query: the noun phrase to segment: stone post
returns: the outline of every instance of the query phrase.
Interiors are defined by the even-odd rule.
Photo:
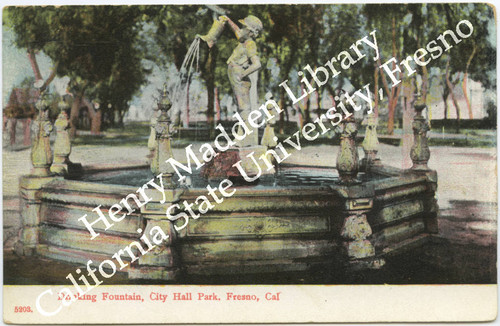
[[[367,218],[364,212],[352,212],[352,215],[347,216],[344,220],[341,231],[341,236],[344,241],[344,245],[347,252],[347,255],[350,260],[357,259],[361,259],[374,256],[375,254],[375,250],[373,245],[368,239],[372,234],[372,230],[367,220]]]
[[[427,140],[427,133],[430,129],[425,117],[422,116],[422,111],[427,107],[419,98],[416,102],[415,107],[416,114],[413,123],[414,143],[411,149],[410,154],[413,163],[412,170],[417,171],[428,171],[429,169],[427,165],[430,157],[430,152]]]
[[[178,236],[174,226],[174,222],[170,221],[165,215],[165,211],[168,206],[179,201],[180,196],[183,192],[183,189],[165,189],[165,194],[167,197],[167,202],[164,206],[159,203],[160,198],[154,192],[149,189],[146,193],[154,199],[141,208],[141,214],[145,221],[145,227],[142,234],[149,235],[152,228],[160,228],[169,238],[163,242],[145,255],[140,255],[137,266],[132,267],[129,271],[129,277],[133,279],[153,279],[173,281],[177,280],[180,276],[179,271],[180,264],[178,252],[175,246]]]
[[[152,228],[161,228],[169,238],[146,255],[142,255],[139,259],[137,269],[135,266],[129,269],[129,277],[133,279],[144,279],[142,278],[174,281],[178,279],[179,275],[179,261],[175,246],[177,235],[174,225],[174,222],[168,219],[165,213],[169,206],[179,201],[184,189],[176,188],[173,179],[174,170],[170,164],[164,162],[173,156],[170,140],[171,140],[170,124],[171,122],[168,113],[172,105],[167,96],[166,88],[165,87],[161,99],[157,105],[160,113],[154,126],[154,141],[148,142],[148,147],[154,144],[153,155],[151,162],[151,170],[155,176],[162,173],[162,181],[165,188],[164,194],[166,198],[166,203],[161,203],[164,197],[155,190],[151,189],[146,189],[147,196],[153,199],[152,201],[141,207],[141,214],[145,221],[145,227],[142,234],[149,234]]]
[[[50,146],[49,137],[52,130],[52,125],[49,120],[48,115],[48,103],[46,98],[46,94],[42,93],[40,98],[36,104],[39,114],[33,125],[34,133],[35,137],[32,146],[31,157],[33,168],[31,174],[22,176],[19,183],[20,195],[22,202],[21,218],[22,228],[19,235],[20,240],[16,245],[16,252],[21,255],[30,255],[34,254],[39,243],[38,233],[41,222],[40,210],[41,202],[39,198],[39,191],[48,183],[55,179],[49,169],[52,162],[52,154]]]
[[[155,128],[156,149],[151,163],[151,170],[155,176],[161,173],[165,187],[170,189],[175,187],[173,180],[173,175],[175,172],[171,164],[166,162],[169,159],[173,157],[171,145],[170,119],[167,112],[172,108],[172,104],[167,96],[166,88],[165,88],[161,99],[158,105],[159,110],[161,111],[156,123]]]
[[[48,103],[45,91],[41,96],[40,100],[36,104],[36,108],[38,109],[39,113],[34,126],[35,134],[35,138],[31,153],[31,159],[33,167],[31,174],[37,176],[51,176],[50,167],[53,160],[49,137],[53,129],[53,127],[49,119]]]
[[[266,124],[263,135],[261,141],[261,146],[265,146],[269,149],[276,148],[277,144],[276,138],[274,130],[274,126],[276,123],[276,117],[275,115],[272,119],[268,120],[266,120]],[[273,95],[269,92],[268,92],[265,97],[266,98],[266,102],[269,100],[273,99]],[[266,106],[265,110],[269,111],[267,107]]]
[[[340,218],[340,224],[333,220],[331,225],[339,225],[339,238],[345,253],[345,258],[350,269],[379,268],[385,264],[384,259],[376,256],[376,249],[371,241],[372,229],[367,216],[374,208],[375,188],[373,184],[359,183],[354,184],[342,184],[336,188],[337,196],[342,199],[343,203],[341,210],[335,213],[335,219]]]
[[[356,183],[356,177],[358,173],[359,167],[357,147],[355,142],[355,138],[357,133],[357,126],[353,116],[350,116],[343,120],[341,124],[340,143],[340,148],[336,164],[341,183],[348,184]]]
[[[439,207],[435,195],[437,188],[438,179],[436,171],[430,169],[427,164],[430,158],[430,152],[428,144],[427,133],[430,129],[429,123],[422,114],[422,111],[427,107],[418,94],[417,96],[417,100],[414,107],[416,112],[412,126],[414,135],[414,142],[410,152],[410,156],[413,163],[411,170],[417,173],[426,175],[428,182],[429,191],[424,197],[424,209],[427,214],[425,219],[426,231],[430,233],[438,233],[438,227],[437,218]]]
[[[374,114],[369,114],[366,118],[361,124],[366,125],[365,137],[362,144],[365,155],[362,161],[362,166],[367,170],[373,165],[381,165],[381,162],[377,155],[379,147],[379,142],[377,133],[378,119]]]
[[[153,113],[150,122],[150,135],[148,141],[148,148],[149,150],[148,161],[151,165],[151,163],[154,157],[156,148],[157,146],[156,136],[156,132],[155,128],[157,123],[159,107],[155,106],[154,108],[153,106]]]
[[[54,161],[50,169],[51,172],[57,175],[61,175],[65,176],[68,175],[68,170],[69,156],[71,152],[71,145],[69,131],[70,126],[68,116],[66,110],[70,108],[64,103],[66,102],[62,102],[58,105],[61,111],[58,116],[55,122],[56,132],[56,137],[54,145]]]

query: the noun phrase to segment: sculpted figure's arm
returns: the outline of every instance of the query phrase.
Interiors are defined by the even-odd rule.
[[[242,75],[242,79],[243,78],[251,74],[256,71],[257,71],[261,68],[261,64],[260,59],[258,55],[255,55],[250,58],[251,64],[247,69],[245,69]]]
[[[235,23],[228,17],[224,15],[224,16],[219,17],[224,21],[227,22],[235,34],[235,35],[238,40],[241,36],[241,30],[236,23]]]

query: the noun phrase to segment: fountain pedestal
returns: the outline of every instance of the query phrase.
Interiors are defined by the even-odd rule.
[[[56,138],[54,144],[54,158],[50,170],[54,175],[66,176],[72,178],[79,177],[82,173],[82,165],[79,163],[74,163],[70,161],[69,156],[71,152],[71,142],[69,132],[70,124],[66,110],[70,108],[65,103],[61,103],[60,106],[61,111],[55,123],[56,131]]]
[[[20,178],[20,195],[23,205],[21,216],[23,227],[20,233],[20,241],[15,248],[17,253],[23,255],[33,255],[36,251],[39,241],[39,228],[41,224],[41,218],[40,207],[41,201],[38,193],[48,183],[56,179],[50,169],[53,159],[49,138],[53,128],[48,116],[48,103],[45,93],[41,93],[40,99],[36,102],[36,107],[39,111],[38,116],[34,124],[35,136],[31,151],[31,161],[33,168],[30,175],[25,175]]]
[[[266,155],[267,147],[256,145],[258,146],[238,147],[230,148],[224,152],[219,152],[217,156],[202,167],[201,174],[205,179],[231,178],[236,179],[243,178],[242,174],[235,165],[239,162],[240,166],[248,177],[252,178],[266,174],[274,174],[275,172],[274,166],[268,170],[269,166],[264,161],[260,159],[261,156]],[[272,155],[268,155],[269,162],[273,165]]]

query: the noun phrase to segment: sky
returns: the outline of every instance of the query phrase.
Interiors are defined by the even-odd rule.
[[[29,62],[26,50],[16,48],[13,42],[14,39],[13,32],[9,29],[5,27],[2,30],[2,106],[6,105],[11,92],[14,87],[18,85],[27,77],[34,77],[34,73]],[[47,56],[40,52],[36,57],[43,78],[47,78],[49,75],[52,68],[51,60]],[[65,93],[66,86],[69,80],[68,78],[55,78],[51,84],[58,93],[63,94]]]

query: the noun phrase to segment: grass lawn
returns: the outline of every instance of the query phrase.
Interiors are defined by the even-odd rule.
[[[72,143],[76,146],[83,145],[93,146],[138,146],[142,145],[147,146],[150,130],[149,122],[133,122],[127,124],[122,128],[110,128],[102,132],[101,135],[91,135],[87,132],[81,132]],[[460,130],[460,134],[455,134],[454,131],[445,129],[443,134],[441,130],[432,130],[429,140],[429,146],[436,146],[469,147],[497,147],[497,137],[496,130],[480,129],[464,129]],[[339,145],[339,137],[331,131],[319,136],[315,141],[306,141],[304,138],[301,142],[303,146],[322,144],[326,144]],[[209,142],[209,139],[195,138],[180,138],[174,135],[172,138],[172,147],[177,148],[183,148],[194,142]],[[401,143],[399,137],[384,137],[383,132],[380,135],[379,141],[388,144],[397,146]],[[281,135],[277,135],[280,141],[282,141],[296,132],[288,129],[288,133]],[[401,135],[401,129],[396,129],[394,135]],[[357,141],[360,145],[363,139],[358,135]],[[361,134],[364,129],[360,129]]]

